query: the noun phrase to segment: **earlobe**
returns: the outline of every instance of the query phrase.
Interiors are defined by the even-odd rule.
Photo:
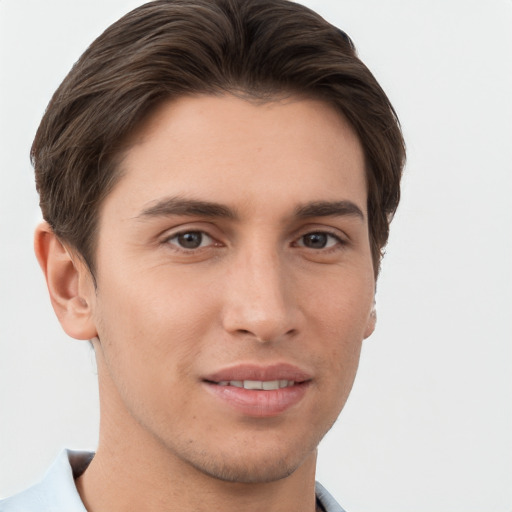
[[[376,325],[377,318],[376,307],[375,300],[369,315],[367,324],[366,329],[364,335],[364,339],[368,338],[374,332]]]
[[[83,263],[74,261],[69,251],[62,243],[47,223],[43,222],[36,229],[34,239],[34,247],[36,256],[45,276],[53,308],[65,332],[70,336],[76,339],[89,340],[98,334],[92,318],[91,302],[94,295],[94,289],[89,271]]]

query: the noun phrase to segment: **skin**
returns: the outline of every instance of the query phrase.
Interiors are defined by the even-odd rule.
[[[101,409],[100,441],[96,457],[76,485],[89,512],[135,510],[222,510],[313,511],[316,448],[343,408],[356,374],[362,340],[371,334],[376,320],[372,310],[375,283],[367,225],[364,157],[358,138],[341,114],[320,101],[296,98],[260,104],[226,95],[185,97],[165,104],[137,131],[121,164],[122,177],[101,207],[96,262],[97,290],[81,259],[58,241],[45,223],[36,232],[36,252],[47,279],[52,302],[65,331],[77,339],[93,339],[97,359]],[[311,377],[303,398],[280,414],[269,417],[249,416],[223,403],[205,389],[204,376],[239,363],[264,365],[289,362]],[[222,212],[190,211],[190,200],[217,204]],[[344,206],[326,213],[314,207],[320,202]],[[189,201],[176,210],[176,198]]]

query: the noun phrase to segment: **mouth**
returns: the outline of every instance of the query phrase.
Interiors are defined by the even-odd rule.
[[[308,373],[292,365],[286,364],[280,364],[265,367],[250,365],[240,365],[219,371],[203,379],[203,383],[210,394],[219,399],[222,405],[245,416],[265,418],[279,415],[301,402],[306,394],[312,379]]]
[[[260,390],[269,391],[281,389],[291,387],[295,385],[295,381],[283,379],[284,380],[271,380],[267,381],[255,380],[238,380],[224,381],[214,382],[210,381],[211,384],[215,384],[221,386],[232,386],[238,388],[242,388],[248,390]]]

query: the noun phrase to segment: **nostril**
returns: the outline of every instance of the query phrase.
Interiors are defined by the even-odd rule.
[[[261,343],[270,343],[287,338],[292,338],[299,332],[295,329],[291,329],[285,332],[280,336],[274,336],[272,335],[268,336],[264,336],[258,335],[250,330],[244,329],[238,329],[237,332],[240,335]]]

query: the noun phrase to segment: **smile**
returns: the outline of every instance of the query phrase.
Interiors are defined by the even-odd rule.
[[[207,375],[202,379],[204,388],[214,398],[219,407],[247,417],[260,418],[266,418],[278,416],[299,405],[309,392],[313,379],[310,373],[294,365],[283,363],[271,364],[273,365],[241,364],[224,368]]]
[[[273,380],[269,381],[249,380],[232,380],[230,381],[221,381],[216,383],[217,385],[222,386],[233,386],[238,388],[242,388],[250,390],[263,390],[268,391],[280,389],[290,387],[295,385],[295,381],[285,380]]]

